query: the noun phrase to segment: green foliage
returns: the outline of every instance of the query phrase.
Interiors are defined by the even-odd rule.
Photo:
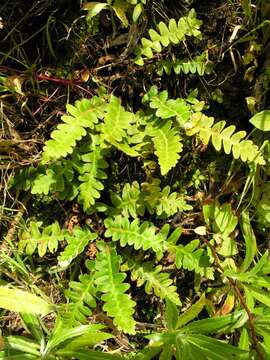
[[[84,99],[76,102],[74,106],[67,104],[67,110],[70,114],[62,116],[63,124],[58,125],[57,129],[53,131],[51,135],[52,139],[46,142],[43,152],[43,163],[46,163],[51,160],[56,160],[72,153],[77,141],[78,141],[87,134],[86,128],[92,129],[98,121],[99,109],[102,105],[99,99],[94,97],[92,100]]]
[[[154,292],[154,294],[162,299],[168,299],[177,305],[181,305],[181,302],[177,293],[176,288],[173,284],[173,281],[169,278],[169,274],[162,271],[162,266],[160,265],[154,267],[152,263],[148,262],[141,264],[137,262],[129,260],[129,267],[131,270],[131,276],[132,280],[137,282],[138,287],[145,285],[145,290],[148,295]]]
[[[18,246],[20,251],[24,251],[25,249],[26,254],[31,255],[38,249],[38,254],[41,258],[48,252],[54,253],[58,250],[59,242],[64,240],[64,235],[57,221],[52,224],[47,226],[41,230],[42,222],[38,222],[30,221],[28,228],[20,233],[20,238]]]
[[[221,121],[215,124],[214,123],[214,119],[205,115],[199,113],[194,115],[190,124],[186,128],[186,134],[190,136],[197,134],[202,142],[206,145],[208,144],[210,140],[216,150],[220,151],[223,146],[226,155],[231,153],[235,159],[240,159],[245,162],[254,162],[257,164],[264,165],[265,161],[257,146],[250,140],[243,139],[246,137],[246,131],[241,131],[235,132],[236,127],[233,125],[226,127],[226,121]]]
[[[164,75],[162,74],[170,75],[172,72],[178,75],[182,73],[185,74],[197,74],[201,76],[211,73],[212,68],[212,64],[208,59],[208,54],[209,53],[205,52],[197,56],[192,59],[177,59],[173,60],[169,58],[163,60],[155,65],[156,70],[158,75]]]
[[[154,57],[154,53],[160,53],[163,49],[167,47],[171,44],[176,45],[185,40],[187,36],[190,37],[201,38],[201,33],[199,29],[201,25],[201,21],[196,18],[196,14],[194,10],[191,10],[187,16],[181,17],[176,23],[175,19],[170,19],[168,26],[163,22],[158,23],[158,31],[151,29],[148,31],[149,33],[150,40],[143,37],[141,40],[141,45],[136,48],[136,56],[135,63],[139,65],[144,65],[144,59],[151,59]]]
[[[119,241],[121,246],[124,247],[127,245],[134,246],[134,249],[153,250],[158,256],[162,256],[165,251],[167,247],[166,240],[166,234],[163,233],[162,230],[156,234],[156,227],[149,222],[143,222],[141,225],[138,219],[136,219],[131,222],[127,219],[119,215],[113,218],[107,218],[104,222],[106,228],[105,237],[111,237],[113,241]]]
[[[65,235],[65,239],[67,242],[67,244],[63,252],[62,251],[58,257],[58,265],[63,268],[64,268],[70,265],[70,264],[78,255],[82,253],[89,242],[94,240],[98,236],[94,233],[92,233],[86,228],[82,229],[78,227],[74,227],[72,234],[66,233]]]
[[[79,281],[69,281],[69,288],[65,291],[65,295],[69,302],[62,316],[68,323],[73,324],[81,323],[83,324],[87,322],[87,318],[92,314],[91,308],[95,308],[96,302],[94,297],[96,293],[96,288],[94,282],[94,277],[92,273],[88,274],[81,274],[79,277]]]
[[[119,272],[121,258],[117,254],[114,248],[103,242],[98,242],[97,246],[99,251],[96,259],[95,266],[96,271],[95,276],[95,283],[97,286],[97,290],[104,294],[100,297],[104,303],[103,308],[109,316],[113,317],[114,324],[121,330],[131,334],[135,334],[135,322],[132,317],[134,310],[135,303],[126,292],[130,286],[129,284],[123,282],[126,277],[124,273]]]

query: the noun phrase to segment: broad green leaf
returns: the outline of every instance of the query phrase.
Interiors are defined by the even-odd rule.
[[[28,354],[24,352],[20,352],[11,350],[7,350],[5,351],[0,351],[0,360],[40,360],[40,355],[36,356],[37,355]]]
[[[25,354],[30,354],[35,356],[39,356],[40,354],[39,350],[40,346],[39,344],[25,337],[21,336],[6,336],[8,337],[4,337],[4,350],[8,352],[12,350],[24,353]]]
[[[195,321],[189,324],[182,328],[182,331],[190,333],[190,332],[194,333],[209,334],[222,331],[227,331],[236,326],[241,319],[245,313],[244,311],[238,311],[231,314],[223,316],[215,317],[212,318]],[[238,324],[241,325],[242,327],[242,324]]]
[[[27,314],[21,313],[20,315],[23,323],[25,327],[34,338],[39,342],[41,341],[41,340],[44,336],[41,326],[40,322],[37,316],[32,314]]]
[[[125,0],[115,0],[112,7],[116,15],[124,26],[127,27],[128,27],[129,23],[125,13],[127,9],[127,5]]]
[[[107,3],[97,2],[87,2],[89,3],[85,3],[83,7],[84,10],[88,10],[88,14],[87,17],[91,19],[92,18],[99,14],[102,10],[108,7],[108,5]]]
[[[255,299],[269,307],[270,307],[270,299],[269,292],[261,289],[259,289],[255,287],[257,285],[255,284],[254,284],[255,286],[247,285],[246,286],[248,290]]]
[[[19,289],[11,288],[4,286],[0,286],[0,307],[8,310],[20,313],[25,313],[45,315],[53,311],[54,310],[54,306],[48,303],[40,297],[29,292],[23,291]]]
[[[251,124],[260,130],[265,131],[270,131],[270,110],[264,110],[256,114],[249,120]]]
[[[256,254],[257,250],[256,238],[250,223],[249,215],[247,211],[243,211],[241,215],[240,221],[240,225],[245,242],[246,246],[245,257],[240,269],[242,271],[240,272],[244,272],[248,269],[252,262]]]
[[[199,314],[203,309],[206,303],[205,294],[203,294],[198,301],[194,304],[187,310],[181,315],[180,315],[178,320],[177,323],[177,328],[179,328],[183,326],[192,320],[194,320]]]
[[[124,358],[120,356],[115,354],[105,353],[92,350],[67,350],[64,349],[57,351],[57,355],[70,359],[72,358],[80,360],[120,360]]]
[[[136,23],[141,14],[143,10],[143,5],[140,3],[138,3],[134,8],[132,18],[134,23]]]
[[[178,312],[176,304],[171,301],[168,299],[166,299],[166,308],[165,312],[166,326],[168,329],[169,330],[175,330],[177,327]]]

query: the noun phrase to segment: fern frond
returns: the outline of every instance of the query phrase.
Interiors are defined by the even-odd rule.
[[[97,247],[99,251],[96,258],[95,267],[96,271],[95,276],[95,281],[98,290],[104,294],[100,297],[105,303],[103,308],[109,316],[113,317],[113,322],[119,329],[131,334],[135,334],[135,322],[132,316],[134,312],[135,303],[126,292],[130,286],[129,284],[123,282],[126,276],[127,275],[119,272],[120,264],[120,256],[117,255],[116,250],[104,242],[98,242]]]
[[[262,154],[260,152],[258,146],[254,144],[251,140],[244,139],[246,136],[246,131],[241,131],[235,132],[236,127],[233,125],[226,127],[226,121],[220,121],[214,125],[214,119],[205,115],[201,113],[197,113],[193,116],[191,124],[186,128],[186,134],[190,136],[198,133],[198,136],[205,145],[206,145],[211,141],[215,149],[219,152],[223,146],[225,154],[232,154],[235,159],[241,158],[240,159],[245,162],[254,162],[257,164],[264,165],[265,161]]]
[[[189,271],[196,271],[194,272],[209,279],[214,279],[214,274],[213,276],[214,271],[210,264],[209,259],[204,250],[198,248],[200,243],[199,240],[196,239],[184,246],[182,245],[175,245],[169,244],[169,253],[174,254],[175,256],[175,264],[178,269],[182,268]]]
[[[109,218],[105,219],[104,223],[106,227],[105,237],[111,237],[113,241],[119,241],[121,246],[124,247],[127,245],[133,246],[136,250],[140,249],[147,250],[152,249],[159,256],[163,255],[167,248],[166,239],[161,232],[156,235],[156,227],[152,223],[148,222],[144,222],[140,224],[138,219],[136,219],[131,222],[126,218],[119,215],[114,218]]]
[[[112,95],[109,102],[106,115],[104,118],[104,124],[102,128],[102,132],[104,137],[109,143],[114,142],[121,142],[123,138],[127,135],[127,131],[131,126],[133,115],[132,113],[125,110],[121,105],[120,99]]]
[[[160,53],[163,49],[167,47],[171,44],[176,45],[185,40],[186,36],[192,36],[196,38],[201,38],[201,33],[199,30],[202,22],[196,18],[195,10],[191,10],[187,16],[181,17],[177,23],[174,19],[170,19],[168,26],[163,22],[158,23],[158,32],[153,29],[148,30],[150,39],[144,38],[141,39],[141,45],[136,48],[135,52],[137,56],[134,62],[138,65],[144,65],[144,58],[151,59],[154,57],[154,53]]]
[[[79,254],[83,252],[88,243],[93,240],[96,239],[97,235],[98,234],[92,233],[87,229],[88,228],[82,229],[78,227],[74,227],[73,232],[72,234],[66,233],[65,236],[66,242],[67,240],[67,245],[64,250],[58,257],[58,265],[62,268],[64,268],[68,266]]]
[[[164,72],[166,75],[170,75],[173,71],[177,75],[181,73],[188,74],[193,74],[197,73],[198,75],[202,76],[206,73],[207,74],[211,73],[212,67],[211,63],[208,60],[208,55],[206,51],[190,60],[188,59],[167,59],[163,60],[155,65],[156,73],[161,76]]]
[[[172,122],[170,121],[165,122],[161,120],[155,122],[154,126],[149,127],[148,132],[152,139],[154,144],[155,150],[155,155],[157,156],[161,171],[161,175],[166,175],[177,163],[180,157],[179,153],[181,152],[183,147],[182,145],[180,136],[176,128],[172,126]]]
[[[56,130],[53,131],[51,135],[51,139],[46,142],[43,149],[42,162],[46,163],[52,160],[56,160],[67,155],[72,153],[75,146],[78,141],[87,134],[86,128],[93,129],[98,122],[99,112],[98,108],[103,106],[102,100],[96,97],[95,97],[90,100],[86,99],[79,100],[75,102],[74,106],[69,104],[67,106],[68,115],[63,115],[61,118],[63,122],[57,126]]]
[[[74,176],[74,170],[73,172],[72,162],[65,160],[50,164],[45,171],[42,166],[38,168],[38,172],[36,177],[31,181],[31,194],[43,194],[48,195],[49,193],[53,193],[58,192],[58,199],[66,199],[70,200],[74,199],[76,195],[76,191],[73,180]]]
[[[143,200],[141,196],[141,191],[138,182],[134,181],[132,184],[126,183],[123,188],[121,197],[115,193],[111,193],[111,199],[113,206],[109,214],[112,215],[122,214],[123,216],[127,218],[130,216],[134,218],[134,219],[138,217],[138,215],[143,215],[144,211]]]
[[[22,252],[25,248],[26,254],[31,255],[35,252],[36,248],[38,250],[38,254],[41,258],[46,254],[48,250],[52,253],[56,253],[60,241],[64,240],[64,235],[57,221],[41,230],[42,222],[37,222],[31,221],[27,230],[22,231],[19,236],[19,242],[18,247]]]
[[[161,265],[154,267],[152,263],[148,262],[141,264],[138,262],[133,261],[129,261],[129,266],[131,263],[131,276],[132,280],[136,281],[138,287],[145,285],[145,293],[149,294],[153,293],[158,297],[162,299],[168,299],[177,305],[181,305],[181,302],[177,293],[177,288],[173,285],[173,281],[169,278],[169,274],[161,271],[163,270]]]
[[[80,156],[81,161],[76,166],[80,174],[79,178],[80,184],[78,188],[79,193],[78,197],[78,201],[82,204],[85,212],[88,212],[95,203],[96,199],[100,198],[100,193],[104,188],[101,180],[108,178],[104,171],[108,166],[107,162],[105,161],[104,156],[105,151],[100,144],[98,136],[92,136],[92,143],[84,149],[85,153]]]
[[[69,288],[65,291],[65,295],[69,301],[68,305],[63,317],[70,325],[75,325],[78,323],[86,323],[87,319],[92,313],[91,308],[96,308],[96,302],[94,297],[96,293],[96,288],[94,284],[94,278],[93,274],[83,274],[79,276],[79,281],[69,281]]]
[[[161,216],[170,217],[174,215],[178,212],[188,211],[192,209],[191,205],[187,204],[183,196],[175,192],[170,193],[170,186],[166,186],[162,191],[160,195],[156,209],[157,216]]]

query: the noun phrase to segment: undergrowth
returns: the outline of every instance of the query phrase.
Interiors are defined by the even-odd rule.
[[[269,151],[270,112],[268,108],[269,62],[269,10],[264,0],[256,4],[249,1],[199,4],[195,1],[181,1],[177,8],[165,1],[142,0],[60,3],[56,5],[49,1],[25,2],[16,14],[17,0],[0,5],[1,64],[0,69],[1,136],[0,141],[2,242],[0,246],[0,292],[1,326],[0,359],[146,359],[270,359],[269,236]],[[229,86],[239,94],[230,103]],[[217,32],[213,18],[223,28],[222,37]],[[28,22],[33,25],[32,35],[28,28]],[[241,117],[235,121],[237,111]]]

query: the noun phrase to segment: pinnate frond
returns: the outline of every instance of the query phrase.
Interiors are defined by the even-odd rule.
[[[152,249],[159,257],[165,252],[167,247],[166,240],[166,236],[163,235],[163,233],[156,233],[156,227],[152,223],[148,222],[143,222],[141,225],[138,219],[136,219],[131,222],[126,218],[119,215],[113,218],[109,218],[105,219],[104,223],[106,227],[105,237],[111,237],[113,241],[119,241],[121,246],[123,247],[127,245],[133,246],[136,250],[140,249],[147,250]]]
[[[168,273],[162,272],[162,266],[160,265],[154,267],[151,262],[142,263],[142,264],[138,261],[129,261],[129,266],[132,262],[131,269],[131,278],[137,282],[137,286],[145,285],[145,290],[147,294],[151,294],[153,291],[156,296],[162,299],[168,298],[171,301],[177,305],[181,305],[181,302],[177,293],[177,289],[173,284],[173,282],[170,278]]]
[[[257,146],[250,140],[246,140],[246,131],[241,131],[235,132],[236,127],[233,125],[226,127],[226,121],[220,121],[214,125],[214,119],[201,113],[197,113],[193,116],[191,124],[186,128],[186,134],[190,136],[196,134],[206,146],[210,141],[218,152],[223,148],[226,154],[232,154],[235,159],[240,159],[245,162],[254,162],[261,165],[265,165],[265,161]]]
[[[90,100],[88,99],[77,100],[74,105],[67,104],[67,110],[69,114],[61,117],[63,123],[59,124],[55,130],[51,133],[51,139],[46,142],[43,151],[42,163],[46,163],[52,160],[56,160],[67,155],[72,153],[75,146],[78,141],[87,134],[87,128],[92,129],[98,122],[99,112],[98,108],[103,106],[102,100],[95,97]]]
[[[59,266],[64,268],[68,266],[79,254],[83,252],[88,243],[93,240],[97,238],[97,234],[93,233],[91,233],[89,229],[85,228],[83,229],[79,227],[74,227],[72,235],[67,232],[65,235],[65,238],[67,242],[67,245],[64,250],[58,257],[58,264]]]
[[[134,62],[139,65],[144,65],[144,59],[152,59],[155,53],[160,53],[163,49],[167,47],[171,44],[176,45],[185,40],[187,35],[188,36],[197,38],[201,38],[201,33],[199,30],[202,22],[196,18],[196,14],[194,10],[191,10],[188,15],[180,18],[178,22],[174,19],[170,19],[168,26],[163,22],[158,23],[158,30],[151,29],[148,31],[150,39],[144,38],[144,36],[141,40],[141,44],[135,50],[137,56]]]
[[[96,258],[95,267],[96,272],[95,275],[95,281],[98,291],[102,292],[101,300],[104,301],[103,309],[107,312],[107,314],[113,318],[113,322],[119,329],[131,334],[135,334],[135,321],[132,316],[134,312],[135,303],[126,292],[130,286],[129,284],[123,282],[127,275],[119,271],[121,258],[117,255],[116,250],[104,242],[98,242],[97,247],[99,251]]]
[[[96,288],[94,284],[94,278],[93,274],[81,274],[79,277],[79,281],[69,281],[69,288],[65,291],[65,295],[69,301],[68,305],[63,317],[69,324],[74,325],[78,323],[86,323],[87,319],[92,313],[91,308],[95,308],[96,304],[95,297],[96,292]]]

